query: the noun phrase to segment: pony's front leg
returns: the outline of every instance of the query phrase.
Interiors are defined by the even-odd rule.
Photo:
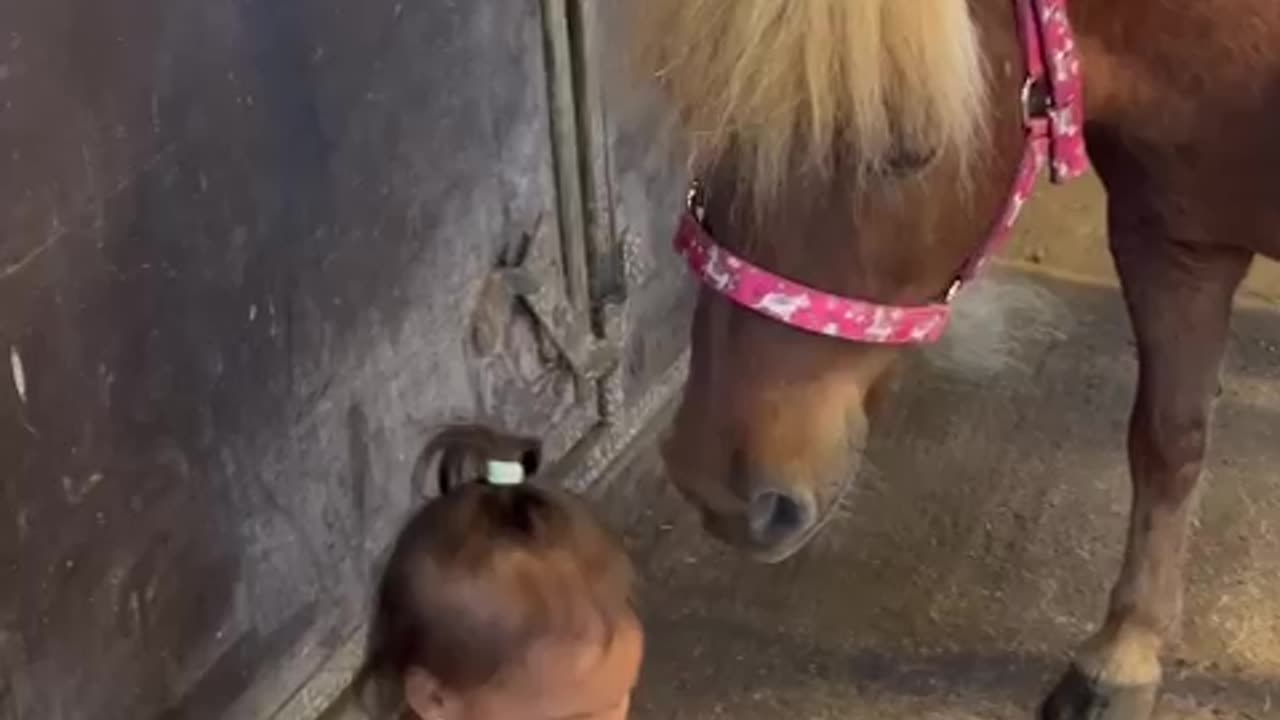
[[[1139,385],[1131,419],[1128,444],[1133,491],[1129,536],[1122,571],[1112,593],[1108,616],[1101,630],[1080,649],[1071,667],[1041,708],[1041,720],[1148,720],[1153,714],[1162,678],[1160,655],[1165,639],[1179,620],[1182,604],[1182,571],[1194,490],[1201,474],[1212,402],[1217,393],[1221,360],[1227,340],[1232,299],[1250,264],[1252,254],[1234,249],[1206,249],[1152,236],[1149,227],[1130,232],[1112,214],[1112,248],[1137,339],[1139,358]]]

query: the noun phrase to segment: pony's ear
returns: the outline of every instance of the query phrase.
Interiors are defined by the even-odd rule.
[[[466,482],[484,481],[489,461],[518,463],[523,467],[526,477],[533,477],[542,465],[542,445],[539,439],[500,431],[481,425],[456,425],[444,428],[429,440],[420,455],[414,469],[413,485],[427,495],[444,494]]]

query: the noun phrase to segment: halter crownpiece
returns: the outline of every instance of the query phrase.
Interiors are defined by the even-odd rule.
[[[901,345],[936,343],[950,322],[952,299],[1004,246],[1022,209],[1035,188],[1037,177],[1048,164],[1053,183],[1062,183],[1083,176],[1089,165],[1083,133],[1083,86],[1078,55],[1067,12],[1067,0],[1014,0],[1026,74],[1020,97],[1025,135],[1024,149],[1013,187],[1002,211],[979,251],[968,259],[937,303],[915,306],[897,306],[840,296],[812,288],[760,268],[717,244],[705,224],[701,185],[694,181],[673,243],[693,272],[707,286],[736,303],[779,322],[809,332],[861,343]]]

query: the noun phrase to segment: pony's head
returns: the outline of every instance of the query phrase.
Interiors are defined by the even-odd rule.
[[[631,24],[646,73],[656,77],[686,130],[695,172],[706,182],[706,219],[720,245],[760,267],[828,293],[898,306],[938,301],[999,213],[1019,158],[1022,140],[1018,96],[1022,73],[1015,26],[1007,5],[946,0],[644,0]],[[766,560],[782,559],[798,549],[822,526],[857,472],[868,430],[868,408],[899,353],[890,347],[849,342],[803,332],[733,304],[712,290],[703,289],[695,310],[690,377],[665,452],[671,480],[700,511],[712,533]]]

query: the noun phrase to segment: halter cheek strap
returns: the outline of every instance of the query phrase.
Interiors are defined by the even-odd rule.
[[[1067,0],[1014,0],[1026,72],[1021,98],[1026,139],[1015,181],[1004,207],[979,251],[969,258],[939,301],[919,306],[890,305],[832,294],[804,285],[761,268],[718,245],[702,221],[701,193],[697,183],[690,192],[689,206],[681,218],[674,242],[695,276],[713,290],[741,306],[797,329],[855,342],[896,345],[936,343],[950,322],[952,298],[1003,248],[1044,167],[1049,163],[1051,180],[1059,184],[1083,175],[1089,166],[1083,132],[1083,89],[1079,59],[1067,12]]]

